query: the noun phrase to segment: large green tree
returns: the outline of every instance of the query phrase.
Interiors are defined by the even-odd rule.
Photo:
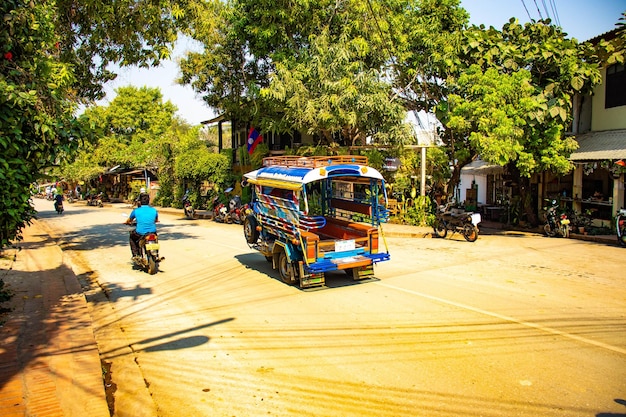
[[[461,168],[479,154],[489,162],[501,165],[507,165],[527,183],[530,175],[546,170],[564,174],[572,168],[567,158],[577,145],[565,133],[571,121],[571,105],[574,95],[587,93],[599,80],[598,62],[589,46],[568,38],[564,32],[549,21],[532,22],[522,25],[513,18],[501,29],[463,26],[463,15],[450,0],[448,9],[438,6],[439,22],[446,26],[432,27],[434,35],[422,31],[429,24],[417,25],[413,31],[415,42],[406,50],[402,51],[405,57],[399,64],[398,90],[402,92],[410,108],[436,112],[442,126],[440,136],[454,169],[450,185],[458,183]]]
[[[57,164],[72,153],[77,144],[89,134],[88,125],[75,117],[77,104],[101,98],[103,83],[116,76],[107,69],[110,64],[148,66],[158,64],[160,60],[168,56],[179,27],[184,27],[184,2],[136,0],[87,0],[78,2],[71,0],[5,0],[0,3],[0,14],[4,22],[0,27],[0,178],[4,192],[0,200],[0,248],[21,237],[21,230],[33,217],[34,213],[28,199],[31,185],[46,168]]]
[[[99,106],[89,109],[86,113],[100,134],[95,151],[97,161],[102,166],[124,165],[131,166],[155,166],[160,153],[159,144],[172,125],[177,109],[170,101],[163,101],[163,96],[158,88],[127,86],[116,89],[116,96],[107,106]]]
[[[14,239],[20,237],[20,230],[28,224],[35,214],[30,204],[30,187],[39,177],[39,172],[71,151],[74,140],[82,135],[80,121],[72,117],[76,105],[66,97],[72,94],[75,81],[71,67],[58,59],[57,39],[54,21],[54,11],[48,2],[18,2],[8,0],[0,4],[0,13],[3,17],[3,24],[0,29],[0,46],[3,50],[0,59],[0,181],[2,188],[0,199],[0,249]]]
[[[239,0],[226,4],[213,4],[205,11],[212,17],[211,24],[206,24],[206,18],[192,24],[192,36],[204,45],[204,51],[190,54],[181,62],[182,82],[191,84],[212,107],[225,112],[232,118],[250,121],[265,130],[281,132],[297,129],[316,133],[327,141],[340,132],[348,142],[358,143],[371,136],[393,140],[400,130],[404,110],[393,90],[388,70],[392,58],[389,43],[389,22],[380,16],[393,14],[396,19],[417,2],[409,0],[393,2],[377,0],[368,1],[352,0],[341,2],[327,0],[284,2],[273,2],[266,0]]]
[[[170,101],[164,102],[160,89],[156,88],[127,86],[116,89],[116,97],[107,105],[93,106],[87,109],[85,114],[95,131],[93,140],[82,142],[74,158],[60,166],[59,176],[68,180],[87,181],[96,177],[116,165],[154,169],[158,174],[161,186],[161,202],[168,204],[173,200],[174,180],[173,166],[178,142],[188,135],[198,136],[200,128],[193,129],[186,123],[175,116],[176,108]]]

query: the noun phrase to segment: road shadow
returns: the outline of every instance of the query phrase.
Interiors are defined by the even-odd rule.
[[[124,288],[117,284],[111,282],[104,284],[99,283],[95,271],[91,271],[77,275],[77,279],[88,302],[95,304],[106,302],[110,302],[114,303],[124,298],[131,298],[135,301],[143,296],[152,294],[152,289],[148,287],[144,287],[139,284],[132,288]]]
[[[626,413],[622,413],[602,412],[604,413],[600,413],[596,414],[596,417],[626,417]],[[619,399],[614,400],[616,403],[621,405],[626,406],[626,400],[617,398]]]
[[[61,247],[65,250],[83,251],[129,245],[129,233],[133,227],[120,223],[111,223],[107,224],[101,224],[85,227],[78,231],[66,233],[59,237],[61,241]],[[180,239],[191,238],[194,236],[185,232],[174,225],[158,225],[157,230],[160,240],[173,240]]]
[[[228,318],[164,334],[158,336],[135,341],[131,341],[130,345],[123,345],[99,353],[104,359],[108,360],[129,354],[127,348],[130,346],[132,352],[153,352],[174,350],[178,350],[200,346],[209,342],[211,337],[204,335],[188,335],[188,334],[233,321],[235,318]]]
[[[50,369],[50,377],[54,374],[50,367],[51,361],[71,355],[82,358],[96,349],[95,341],[88,344],[89,336],[93,337],[90,316],[82,292],[71,269],[63,264],[55,268],[46,268],[46,259],[42,258],[29,261],[41,263],[41,270],[33,272],[22,270],[20,265],[2,271],[2,278],[14,296],[4,304],[10,311],[0,316],[3,333],[2,349],[0,349],[0,366],[3,370],[0,380],[0,391],[14,376],[33,369],[44,371]],[[73,381],[76,387],[91,396],[100,396],[90,387],[82,384],[78,381]],[[22,242],[22,253],[17,258],[26,257],[25,250],[33,245]],[[56,377],[63,378],[60,372]]]
[[[374,277],[358,280],[352,278],[342,270],[325,272],[325,285],[308,288],[301,288],[297,285],[292,285],[302,291],[313,291],[323,289],[338,288],[364,284],[371,282],[379,281],[379,279]],[[272,268],[272,263],[268,261],[259,253],[248,253],[233,256],[236,260],[248,269],[254,270],[262,273],[268,276],[268,277],[285,285],[290,286],[289,284],[283,282],[278,271]]]

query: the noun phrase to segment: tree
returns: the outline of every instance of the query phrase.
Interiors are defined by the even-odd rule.
[[[191,193],[191,200],[194,205],[198,205],[200,186],[202,182],[208,181],[219,187],[225,184],[230,176],[230,164],[229,160],[225,155],[213,153],[203,142],[196,138],[189,137],[182,145],[176,158],[174,168],[174,173],[180,184],[186,183],[188,188]]]
[[[66,179],[88,181],[107,171],[110,167],[118,165],[129,167],[148,167],[157,171],[160,187],[158,200],[161,204],[170,205],[174,198],[174,163],[180,141],[187,137],[198,138],[200,127],[193,128],[175,116],[176,108],[170,101],[164,102],[160,89],[155,88],[127,86],[116,89],[116,98],[107,106],[94,106],[87,109],[85,113],[97,132],[93,141],[85,141],[79,148],[76,156],[72,161],[62,165],[59,175]]]
[[[117,89],[115,99],[107,106],[102,106],[98,109],[92,108],[86,112],[92,122],[102,134],[97,143],[96,154],[101,166],[121,165],[136,166],[153,166],[158,158],[160,150],[158,144],[172,125],[177,108],[169,101],[164,102],[160,89],[156,88],[127,86]]]
[[[568,39],[561,29],[550,24],[549,20],[521,25],[512,18],[501,30],[473,28],[465,33],[467,40],[461,56],[470,65],[464,74],[447,80],[457,88],[440,109],[445,114],[444,119],[462,121],[448,126],[452,132],[467,138],[473,154],[480,154],[486,161],[501,165],[509,165],[509,170],[519,178],[519,192],[529,221],[535,223],[536,217],[528,195],[531,175],[546,171],[564,175],[574,167],[568,157],[578,147],[572,138],[565,136],[572,119],[572,105],[574,94],[586,94],[601,81],[598,61],[590,58],[593,54],[590,45],[577,43],[576,39]]]
[[[0,66],[0,178],[4,186],[0,209],[0,248],[21,237],[21,229],[29,224],[35,213],[28,201],[30,187],[45,169],[72,155],[79,141],[88,137],[90,132],[86,119],[74,117],[77,105],[102,97],[102,84],[116,76],[106,69],[111,62],[126,65],[154,65],[168,55],[179,27],[184,27],[184,2],[178,2],[174,5],[166,1],[122,0],[113,2],[102,0],[89,0],[78,2],[71,0],[47,0],[33,1],[5,0],[0,5],[3,24],[0,28],[0,43],[2,50]]]
[[[194,38],[205,45],[203,53],[191,53],[181,63],[182,81],[192,85],[198,93],[203,94],[206,102],[235,119],[248,121],[266,131],[285,132],[295,129],[321,134],[329,143],[334,134],[341,133],[351,142],[361,143],[369,136],[382,137],[390,141],[397,140],[404,111],[393,90],[387,69],[391,58],[388,48],[387,21],[378,21],[383,12],[400,15],[415,2],[409,0],[387,7],[386,2],[378,0],[337,2],[328,0],[285,2],[276,3],[265,0],[238,0],[231,4],[215,6],[205,11],[213,16],[211,25],[205,24],[206,18],[191,24]]]
[[[548,20],[521,25],[513,18],[500,30],[481,27],[465,27],[463,15],[456,7],[455,1],[431,8],[440,17],[431,23],[417,24],[414,32],[415,45],[402,52],[408,58],[399,65],[398,87],[407,101],[409,107],[429,111],[435,110],[443,126],[440,135],[454,168],[449,186],[458,183],[461,168],[479,154],[490,163],[508,165],[523,178],[521,190],[526,192],[530,175],[546,170],[561,173],[571,170],[569,155],[575,148],[575,143],[564,135],[571,120],[571,104],[574,94],[587,92],[600,81],[597,60],[591,58],[589,47],[569,38]],[[432,34],[424,32],[430,26]]]
[[[0,34],[0,44],[4,49],[0,58],[0,167],[0,180],[4,186],[0,198],[0,249],[15,239],[21,239],[21,229],[31,222],[35,214],[29,201],[30,187],[39,177],[39,172],[71,151],[75,144],[74,140],[83,135],[81,120],[71,117],[76,107],[67,97],[71,94],[74,81],[70,66],[57,60],[58,53],[55,44],[55,28],[49,2],[29,3],[19,7],[14,1],[4,1],[0,6],[0,13],[4,19]]]
[[[282,110],[283,118],[287,120],[292,128],[310,133],[323,135],[327,143],[333,142],[333,136],[338,133],[348,140],[350,145],[365,145],[367,136],[375,136],[379,142],[388,143],[398,141],[392,134],[399,131],[403,121],[404,109],[399,100],[394,100],[392,96],[391,83],[376,69],[368,68],[364,60],[368,56],[363,49],[362,39],[351,40],[342,38],[331,44],[328,32],[324,31],[319,35],[314,37],[308,50],[302,52],[297,62],[287,60],[276,64],[276,71],[273,75],[269,86],[261,90],[261,96],[275,100]]]
[[[116,78],[116,74],[109,70],[110,64],[125,66],[136,65],[142,67],[158,66],[162,60],[170,58],[171,48],[178,36],[179,30],[184,29],[189,16],[186,14],[193,1],[141,0],[58,0],[43,2],[54,22],[55,30],[55,40],[60,60],[71,65],[75,78],[75,98],[82,102],[103,98],[102,84]],[[8,0],[12,3],[18,1]]]

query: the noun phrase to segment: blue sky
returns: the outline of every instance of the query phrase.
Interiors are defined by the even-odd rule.
[[[621,15],[626,9],[626,0],[550,0],[521,0],[461,0],[461,4],[470,14],[470,22],[477,25],[493,26],[499,29],[512,17],[516,17],[521,23],[528,22],[531,18],[537,20],[541,17],[550,17],[555,22],[557,18],[561,26],[568,35],[582,42],[598,35],[614,29]],[[178,115],[193,125],[214,117],[214,112],[203,103],[190,87],[177,85],[174,81],[178,74],[178,68],[175,61],[193,46],[187,41],[181,41],[173,53],[174,61],[167,61],[158,68],[144,69],[133,68],[121,70],[116,80],[106,85],[107,98],[100,104],[105,104],[114,98],[116,88],[129,85],[155,87],[160,88],[166,102],[168,100],[178,107]]]

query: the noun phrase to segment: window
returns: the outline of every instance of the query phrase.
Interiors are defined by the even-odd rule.
[[[611,108],[626,105],[626,70],[624,64],[616,64],[607,68],[606,74],[605,93],[605,108]]]

